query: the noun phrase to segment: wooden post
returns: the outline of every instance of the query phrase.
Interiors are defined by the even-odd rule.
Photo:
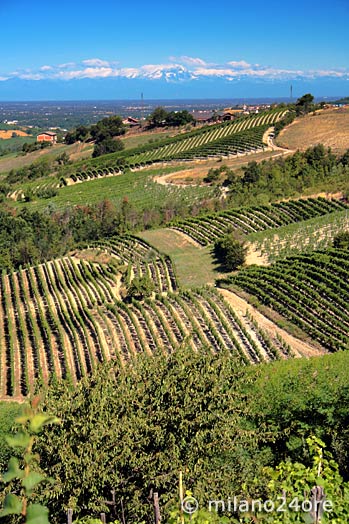
[[[124,511],[123,498],[121,498],[120,505],[121,503],[122,517],[122,523],[125,524],[126,524],[125,515]],[[115,496],[115,491],[114,494]]]
[[[115,489],[112,489],[111,492],[112,497],[111,500],[105,500],[103,501],[105,505],[111,506],[111,513],[113,517],[116,517],[116,494]],[[102,514],[101,512],[101,518],[102,522],[106,522],[102,520],[102,515],[106,515],[104,513]],[[125,524],[124,517],[122,523]]]
[[[153,496],[154,514],[154,522],[155,524],[159,524],[161,519],[160,512],[159,501],[159,497],[157,492],[155,492]]]
[[[325,498],[325,494],[323,488],[319,486],[316,486],[312,488],[311,492],[311,496],[312,510],[310,514],[313,520],[313,524],[319,524],[321,521],[321,519],[323,511],[323,505]]]
[[[73,520],[73,511],[72,509],[68,509],[67,512],[67,524],[72,524]]]
[[[103,524],[106,524],[106,514],[104,513],[100,513],[100,520],[101,520]]]
[[[183,474],[181,470],[179,473],[179,489],[180,507],[180,518],[181,524],[184,524],[184,520],[183,503],[184,496],[183,489]]]

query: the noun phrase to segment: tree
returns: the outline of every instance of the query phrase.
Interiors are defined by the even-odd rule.
[[[178,126],[185,125],[191,123],[195,121],[194,117],[186,110],[182,110],[184,111],[172,111],[168,113],[165,119],[166,120],[166,124],[170,126]]]
[[[127,292],[127,298],[130,299],[143,300],[143,299],[151,296],[154,291],[155,287],[153,281],[148,277],[141,277],[139,278],[134,278],[128,287]]]
[[[122,135],[126,132],[126,128],[124,125],[120,116],[112,116],[110,117],[104,118],[90,127],[83,126],[79,126],[74,130],[67,133],[65,137],[65,142],[68,144],[72,144],[78,141],[85,141],[91,136],[93,140],[97,143],[101,142],[107,139]]]
[[[243,243],[235,238],[232,233],[228,233],[228,234],[221,238],[216,241],[214,245],[214,251],[215,255],[225,268],[229,271],[235,270],[245,262],[247,250]]]
[[[65,165],[69,164],[70,160],[69,155],[64,151],[61,155],[57,156],[56,160],[59,165]]]
[[[148,116],[148,122],[150,127],[160,127],[164,125],[165,125],[167,116],[168,116],[168,113],[163,107],[159,106]]]
[[[344,166],[348,166],[349,164],[349,148],[343,155],[340,160],[341,162]]]
[[[111,116],[111,117],[103,119],[96,124],[91,127],[90,132],[93,139],[97,142],[103,141],[107,138],[111,138],[125,134],[126,130],[121,117],[117,116]]]
[[[70,131],[72,132],[68,132],[65,136],[65,143],[69,145],[75,143],[77,139],[76,140],[76,135],[75,131]]]
[[[333,241],[333,247],[337,249],[349,250],[349,231],[343,231],[336,236]]]
[[[85,126],[78,126],[75,132],[76,140],[77,141],[83,141],[87,139],[89,135],[89,128]]]
[[[95,144],[94,149],[92,156],[96,157],[110,153],[121,151],[124,149],[124,143],[119,139],[114,139],[110,137],[109,137]]]
[[[206,176],[204,177],[203,181],[207,183],[211,183],[217,181],[219,178],[222,171],[219,169],[215,169],[211,168],[208,172]]]
[[[178,470],[187,471],[185,478],[189,489],[195,488],[195,495],[205,504],[209,496],[221,491],[227,498],[234,490],[234,474],[238,469],[248,479],[258,472],[257,460],[251,469],[250,449],[254,449],[253,431],[249,428],[249,438],[242,443],[241,421],[246,409],[237,390],[238,381],[245,372],[237,356],[223,351],[213,356],[210,350],[197,353],[183,346],[170,355],[155,353],[153,357],[138,355],[131,365],[122,369],[117,365],[104,364],[90,377],[86,377],[71,390],[64,382],[51,386],[45,402],[45,412],[54,411],[63,423],[46,431],[37,447],[45,473],[58,481],[44,493],[42,500],[46,501],[55,522],[62,522],[69,507],[79,516],[90,515],[107,509],[104,501],[110,499],[110,490],[115,489],[117,521],[125,512],[125,522],[151,522],[148,498],[150,489],[155,488],[160,493],[162,507],[172,507],[177,501]],[[244,385],[248,385],[252,378],[246,377]]]
[[[244,184],[255,184],[259,179],[261,174],[261,170],[257,162],[253,161],[248,163],[247,167],[243,167],[244,175],[241,182]]]
[[[296,111],[297,115],[301,114],[305,114],[309,113],[312,109],[313,102],[314,100],[314,96],[309,93],[307,93],[297,100],[295,108],[296,108]]]

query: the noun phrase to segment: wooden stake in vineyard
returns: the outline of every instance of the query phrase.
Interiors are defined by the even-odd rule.
[[[154,515],[154,522],[155,524],[159,524],[161,519],[159,503],[159,497],[157,492],[154,492],[153,497]]]
[[[179,473],[179,489],[180,507],[180,518],[181,524],[184,524],[184,520],[183,503],[184,496],[183,491],[183,474],[181,470]]]

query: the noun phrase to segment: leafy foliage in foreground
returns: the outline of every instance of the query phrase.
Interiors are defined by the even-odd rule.
[[[223,353],[210,356],[181,349],[167,358],[159,355],[153,359],[141,358],[122,373],[103,366],[90,378],[84,379],[75,391],[62,384],[51,387],[44,405],[62,418],[63,424],[46,431],[38,445],[46,473],[56,479],[56,486],[41,497],[59,522],[66,507],[73,507],[81,516],[94,514],[105,508],[103,501],[110,498],[110,490],[115,487],[118,504],[116,518],[122,519],[121,499],[127,520],[150,520],[152,513],[148,499],[150,488],[159,491],[162,511],[166,515],[177,503],[178,470],[185,471],[186,486],[199,501],[201,509],[210,500],[226,498],[232,495],[266,499],[270,493],[271,469],[281,472],[278,478],[282,483],[284,468],[275,469],[287,459],[311,469],[312,461],[306,441],[307,436],[314,435],[323,440],[339,466],[339,474],[348,479],[349,394],[347,384],[348,353],[307,360],[293,360],[265,365],[242,367],[240,362]],[[341,484],[337,475],[336,486]]]
[[[40,398],[35,396],[30,406],[26,406],[16,421],[21,427],[14,436],[8,436],[6,439],[8,445],[16,452],[20,451],[22,456],[20,461],[16,456],[12,456],[8,463],[8,469],[2,476],[2,482],[9,485],[4,501],[3,508],[0,513],[0,517],[5,517],[19,515],[24,519],[26,524],[48,524],[48,509],[44,506],[35,502],[35,495],[42,483],[50,480],[38,470],[38,456],[33,453],[33,448],[37,435],[42,431],[43,427],[49,424],[56,424],[60,421],[55,417],[39,411],[38,406]]]
[[[151,512],[147,498],[152,487],[160,492],[162,506],[172,504],[179,470],[187,471],[195,490],[204,498],[206,492],[226,491],[235,470],[244,469],[246,477],[252,477],[258,460],[250,461],[249,446],[257,436],[244,427],[241,418],[244,402],[242,393],[237,390],[238,378],[242,376],[243,370],[236,360],[224,353],[218,358],[181,349],[167,358],[159,355],[153,359],[141,358],[125,372],[112,372],[106,367],[102,368],[91,378],[82,381],[75,391],[70,391],[62,384],[48,394],[46,409],[54,406],[56,414],[62,417],[62,426],[53,429],[42,438],[39,449],[46,471],[57,479],[56,486],[46,493],[50,509],[58,518],[68,506],[83,514],[106,508],[103,501],[110,497],[110,489],[116,488],[116,499],[123,501],[128,520],[147,517]],[[121,516],[121,506],[116,510]]]
[[[10,432],[13,426],[15,418],[20,415],[20,405],[14,402],[7,402],[5,403],[0,403],[0,440],[1,444],[0,449],[0,471],[3,471],[11,455],[11,449],[6,442],[5,438]]]

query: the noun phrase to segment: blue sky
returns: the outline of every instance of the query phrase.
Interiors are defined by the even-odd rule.
[[[346,36],[349,23],[349,0],[333,0],[329,2],[309,0],[295,0],[289,3],[272,0],[243,2],[235,0],[215,2],[179,1],[175,3],[161,2],[120,2],[116,0],[84,1],[33,2],[0,0],[0,99],[109,98],[134,98],[141,88],[152,98],[207,96],[212,92],[212,98],[230,96],[268,96],[284,96],[286,87],[293,82],[298,90],[309,88],[317,95],[343,95],[349,93],[349,44]]]

